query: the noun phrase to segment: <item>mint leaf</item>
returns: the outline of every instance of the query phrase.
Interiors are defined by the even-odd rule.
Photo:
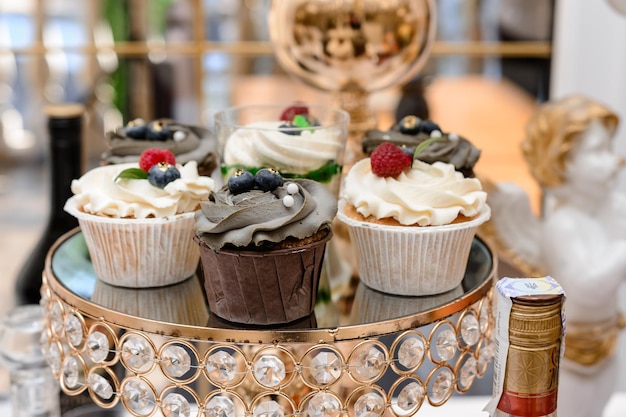
[[[434,142],[440,141],[446,139],[442,136],[438,136],[440,137],[431,137],[418,144],[415,150],[413,155],[414,159],[416,159],[418,155]]]
[[[310,127],[311,125],[306,117],[302,115],[295,115],[293,119],[292,124],[297,127],[302,128]]]
[[[148,175],[147,172],[141,169],[137,168],[128,168],[119,173],[115,180],[116,181],[119,179],[147,179]]]
[[[342,171],[342,166],[331,160],[318,169],[310,171],[305,174],[299,174],[282,171],[280,171],[281,176],[286,179],[295,178],[307,178],[312,179],[321,183],[329,183],[335,175]],[[238,164],[233,165],[225,165],[221,167],[221,173],[225,176],[237,169],[243,169],[249,171],[254,175],[262,167],[248,167]]]

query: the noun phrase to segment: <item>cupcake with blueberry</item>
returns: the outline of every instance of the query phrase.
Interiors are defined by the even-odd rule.
[[[348,131],[349,116],[344,110],[299,104],[286,107],[279,105],[251,105],[226,109],[217,113],[215,117],[215,130],[220,146],[222,176],[226,179],[241,169],[254,173],[264,167],[271,167],[277,171],[285,178],[308,178],[324,184],[336,194],[339,189],[344,152]]]
[[[210,192],[214,189],[214,179],[199,175],[196,161],[179,164],[172,152],[155,148],[150,148],[141,153],[138,163],[107,165],[94,168],[72,182],[71,189],[74,194],[65,204],[65,210],[77,218],[88,248],[91,260],[98,278],[111,285],[135,288],[159,287],[180,282],[193,275],[199,263],[199,251],[193,240],[194,215],[201,202],[207,200]]]
[[[289,323],[310,315],[314,309],[326,244],[332,236],[331,224],[337,210],[337,199],[323,184],[307,179],[285,179],[273,169],[262,168],[254,174],[248,171],[238,170],[221,189],[211,192],[208,201],[201,203],[201,210],[196,214],[195,239],[200,248],[205,285],[210,310],[219,317],[232,322],[259,325],[281,324]]]
[[[143,152],[150,148],[157,148],[170,151],[179,163],[183,165],[191,161],[196,161],[200,175],[210,176],[217,166],[217,144],[211,132],[203,127],[178,123],[170,119],[158,119],[148,122],[140,117],[129,122],[125,125],[106,134],[106,142],[108,149],[102,156],[103,164],[110,164],[136,163]]]
[[[436,123],[430,120],[425,120],[413,115],[404,117],[387,130],[369,130],[361,140],[362,150],[368,157],[382,142],[390,142],[413,153],[418,146],[430,138],[440,138],[418,154],[416,158],[424,162],[431,163],[438,161],[453,164],[456,170],[460,172],[466,177],[474,177],[474,167],[480,157],[480,150],[473,145],[470,141],[454,132],[446,132]]]
[[[346,175],[337,218],[347,226],[352,242],[358,253],[358,268],[361,281],[369,287],[389,294],[418,296],[444,293],[457,287],[463,279],[472,241],[479,225],[490,219],[490,210],[486,202],[486,196],[479,179],[466,177],[450,163],[439,161],[428,163],[421,160],[419,156],[423,150],[441,140],[440,136],[436,135],[424,141],[413,150],[387,142],[381,143],[368,157],[357,162]]]

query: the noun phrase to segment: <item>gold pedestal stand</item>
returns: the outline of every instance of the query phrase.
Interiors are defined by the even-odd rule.
[[[181,284],[161,289],[131,290],[107,286],[99,281],[93,273],[81,233],[76,229],[60,239],[50,250],[43,279],[42,302],[46,312],[47,327],[42,342],[48,360],[65,393],[75,396],[87,390],[95,403],[104,408],[113,408],[120,402],[133,416],[258,416],[270,414],[285,416],[336,416],[347,413],[356,417],[370,417],[387,413],[403,417],[414,415],[426,401],[435,407],[444,404],[455,391],[463,393],[469,389],[476,377],[483,376],[493,356],[492,288],[497,262],[488,246],[480,239],[475,239],[465,280],[459,288],[436,297],[398,297],[379,293],[359,284],[353,299],[344,309],[331,304],[319,306],[314,316],[288,326],[268,328],[252,328],[224,322],[210,315],[197,276]],[[325,313],[336,320],[337,326],[317,328],[316,323]]]

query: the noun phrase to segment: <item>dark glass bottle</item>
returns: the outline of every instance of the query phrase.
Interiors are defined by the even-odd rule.
[[[47,106],[45,112],[48,120],[47,125],[49,136],[49,168],[50,190],[50,208],[48,221],[40,240],[26,260],[17,278],[16,285],[16,300],[18,304],[39,304],[41,282],[46,257],[51,246],[60,236],[78,225],[77,220],[63,210],[64,203],[72,195],[70,187],[72,179],[80,177],[82,170],[82,121],[84,113],[84,108],[81,104],[67,103]]]

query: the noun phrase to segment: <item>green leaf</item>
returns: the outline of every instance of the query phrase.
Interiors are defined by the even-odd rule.
[[[115,180],[116,181],[119,179],[146,179],[149,177],[148,176],[147,172],[141,169],[137,168],[128,168],[119,173]]]
[[[311,179],[312,179],[321,183],[329,183],[336,174],[340,173],[342,168],[339,164],[330,161],[320,168],[316,170],[310,171],[306,176]]]
[[[311,126],[309,122],[305,116],[301,115],[295,115],[293,119],[292,124],[297,127],[302,128],[310,127]]]
[[[307,178],[323,183],[329,183],[335,175],[342,171],[342,166],[330,160],[320,168],[310,171],[305,174],[299,174],[282,171],[280,171],[281,176],[286,179],[293,178]],[[221,173],[225,176],[237,169],[243,169],[249,171],[254,175],[262,167],[248,167],[237,164],[235,165],[225,165],[221,167]]]
[[[418,155],[434,142],[440,141],[446,139],[442,136],[438,137],[431,137],[418,144],[414,152],[414,159],[416,159],[417,155]]]

